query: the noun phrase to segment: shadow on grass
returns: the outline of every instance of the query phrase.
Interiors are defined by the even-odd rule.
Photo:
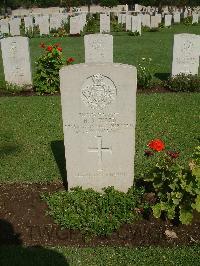
[[[1,145],[0,148],[0,156],[7,156],[14,153],[18,152],[20,149],[20,147],[19,146],[14,144],[15,145]]]
[[[66,169],[65,153],[64,142],[63,140],[58,140],[60,141],[52,141],[51,143],[51,147],[54,157],[59,169],[61,177],[62,177],[63,185],[66,190],[68,190],[67,174]]]
[[[20,238],[20,234],[15,233],[12,224],[7,221],[3,219],[0,219],[0,265],[9,266],[28,266],[26,265],[33,266],[68,266],[69,264],[65,257],[61,254],[54,250],[45,248],[41,246],[37,246],[25,247],[22,246],[23,242]]]
[[[159,79],[165,81],[170,77],[171,73],[155,73],[154,76]]]

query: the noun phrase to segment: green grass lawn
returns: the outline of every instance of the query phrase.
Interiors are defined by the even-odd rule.
[[[61,179],[62,174],[65,170],[64,161],[64,156],[62,122],[60,96],[35,96],[31,97],[2,97],[0,100],[1,120],[0,135],[0,154],[1,158],[0,171],[0,182],[6,182],[22,181],[31,182],[43,182]],[[180,159],[185,162],[190,158],[193,148],[198,145],[198,138],[200,138],[200,94],[196,93],[166,93],[162,94],[141,94],[137,95],[137,111],[136,144],[135,170],[136,176],[150,168],[151,160],[144,157],[144,150],[148,141],[155,138],[161,138],[165,141],[167,148],[180,151]]]
[[[121,265],[126,266],[130,265],[141,266],[147,266],[151,265],[158,266],[195,266],[200,265],[200,248],[196,246],[192,247],[174,248],[173,249],[167,248],[130,248],[110,247],[88,248],[44,248],[40,247],[38,248],[12,247],[0,248],[0,265],[13,266],[36,266],[75,266],[80,265],[95,266],[112,266]]]
[[[133,37],[135,36],[129,36],[128,33],[113,33],[114,37],[114,62],[121,63],[129,64],[137,66],[143,57],[148,58],[152,58],[153,72],[158,74],[156,76],[160,78],[165,77],[165,73],[171,73],[172,57],[173,42],[173,38],[174,34],[183,33],[188,33],[199,34],[200,30],[200,25],[196,26],[187,26],[183,24],[175,25],[172,28],[162,29],[158,32],[143,32],[141,36]],[[34,73],[35,65],[35,61],[41,53],[41,49],[39,47],[40,42],[51,43],[60,42],[63,48],[63,52],[66,57],[74,57],[76,63],[84,62],[84,44],[83,37],[73,37],[53,38],[46,37],[48,38],[36,38],[30,39],[30,47],[32,68]],[[0,57],[0,87],[3,87],[4,78],[2,62],[1,55]]]

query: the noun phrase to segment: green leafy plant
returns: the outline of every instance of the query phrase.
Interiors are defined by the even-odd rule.
[[[200,92],[200,77],[197,75],[193,75],[179,74],[179,75],[172,77],[169,78],[166,83],[166,87],[171,90],[173,91],[180,92]]]
[[[138,85],[143,88],[150,88],[152,84],[153,77],[153,73],[152,60],[151,58],[142,58],[142,60],[138,65],[138,69],[137,67],[138,73]]]
[[[118,23],[117,20],[114,20],[114,22],[113,20],[111,24],[112,32],[121,32],[125,31],[125,25],[121,23]]]
[[[36,73],[34,79],[34,87],[37,93],[48,93],[52,94],[58,92],[59,90],[59,71],[61,67],[65,64],[69,65],[69,64],[73,63],[74,59],[70,57],[66,60],[63,56],[62,53],[62,49],[59,44],[50,45],[46,45],[43,43],[41,43],[40,46],[43,49],[44,53],[40,56],[36,62]]]
[[[115,230],[119,229],[120,226],[125,223],[132,223],[135,219],[139,217],[139,213],[146,205],[142,201],[144,190],[131,188],[127,193],[120,192],[111,187],[104,189],[103,194],[90,189],[83,190],[81,187],[77,187],[68,192],[64,191],[48,194],[43,194],[42,197],[47,203],[49,208],[48,214],[52,216],[57,224],[61,225],[62,228],[74,229],[78,229],[86,235],[110,235]]]
[[[165,150],[165,144],[160,140],[153,140],[147,146],[152,150],[146,150],[145,155],[149,157],[153,156],[157,156],[157,161],[153,169],[144,175],[144,180],[148,182],[152,188],[151,192],[155,193],[156,200],[156,204],[152,206],[153,214],[156,218],[160,218],[161,214],[165,214],[169,219],[173,219],[177,217],[182,224],[188,224],[192,222],[194,209],[200,213],[200,146],[197,147],[194,152],[193,158],[189,165],[188,169],[183,169],[185,168],[178,164],[177,160],[179,156],[179,152],[175,151]]]
[[[13,93],[18,93],[22,91],[26,90],[27,86],[27,85],[20,86],[16,84],[12,84],[7,82],[5,83],[5,87],[4,87],[6,91]]]
[[[192,16],[189,16],[183,19],[183,23],[186,25],[192,25]]]
[[[99,27],[97,23],[97,19],[96,21],[94,17],[90,17],[87,22],[87,23],[84,28],[83,30],[83,34],[90,33],[95,33],[99,31]]]
[[[128,31],[128,35],[131,36],[140,36],[140,33],[138,31],[132,32],[133,31]]]

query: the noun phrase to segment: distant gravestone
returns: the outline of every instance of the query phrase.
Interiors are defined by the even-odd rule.
[[[113,36],[108,34],[89,34],[91,35],[86,35],[84,36],[85,56],[85,63],[113,63]]]
[[[159,20],[157,16],[151,16],[151,28],[158,28],[159,24]]]
[[[105,187],[112,186],[121,191],[126,192],[133,185],[134,173],[135,135],[136,111],[136,100],[137,72],[135,67],[127,65],[117,64],[82,64],[63,67],[60,71],[60,82],[64,138],[68,189],[78,186],[85,188],[92,188],[100,192]]]
[[[50,18],[50,30],[55,29],[56,30],[61,27],[61,21],[59,17],[59,14],[53,14]]]
[[[132,17],[131,15],[126,15],[126,31],[131,31],[132,19],[131,21]]]
[[[183,33],[185,34],[178,34],[174,35],[173,57],[172,70],[172,76],[175,76],[182,73],[185,74],[190,74],[194,75],[198,74],[199,63],[200,49],[200,36],[193,34],[187,34]]]
[[[170,27],[172,22],[172,15],[165,15],[165,27]]]
[[[198,14],[194,13],[193,12],[192,19],[192,24],[197,23],[199,22],[199,18]]]
[[[5,34],[9,34],[9,24],[7,20],[6,19],[2,19],[1,21],[0,19],[0,26],[1,32]]]
[[[39,17],[38,21],[39,25],[40,35],[49,35],[49,17],[48,15],[44,15],[44,16]]]
[[[106,33],[108,32],[109,34],[110,30],[110,14],[106,14],[108,13],[104,14],[100,14],[100,33]]]
[[[150,27],[150,15],[149,14],[145,14],[142,18],[142,22],[143,26],[151,28]]]
[[[6,38],[1,40],[1,46],[3,62],[5,78],[5,81],[12,84],[16,84],[20,86],[24,85],[28,85],[32,84],[31,67],[30,61],[29,44],[28,38],[19,36],[17,37],[12,37]]]
[[[21,19],[19,18],[13,18],[12,21],[11,19],[9,23],[10,27],[10,35],[13,36],[20,36],[20,31]]]
[[[33,22],[33,17],[31,16],[27,16],[29,17],[24,17],[25,28],[25,32],[30,31],[28,30],[33,30],[33,25],[34,27]]]
[[[159,25],[162,21],[162,15],[160,14],[155,14],[156,18],[157,17]]]
[[[132,32],[138,32],[141,36],[141,17],[139,16],[132,16]]]
[[[121,24],[122,22],[122,14],[118,14],[118,24]]]
[[[126,23],[126,14],[121,14],[121,23],[124,24]]]
[[[180,23],[180,14],[181,13],[177,12],[175,13],[174,13],[173,17],[174,23]]]
[[[80,17],[78,16],[73,16],[71,17],[70,18],[70,34],[80,34],[81,28],[82,26],[80,21]]]

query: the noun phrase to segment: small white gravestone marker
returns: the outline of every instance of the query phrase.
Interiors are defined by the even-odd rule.
[[[124,24],[126,23],[126,14],[121,14],[121,23]]]
[[[91,35],[86,35],[84,36],[85,56],[85,62],[88,63],[113,63],[113,36],[108,34],[89,34]]]
[[[165,15],[165,27],[167,27],[171,26],[172,20],[172,15]]]
[[[44,16],[39,17],[38,21],[39,25],[40,35],[49,35],[49,17],[48,15],[44,15]]]
[[[145,14],[142,18],[142,22],[143,26],[150,27],[150,15],[149,14]]]
[[[131,31],[131,27],[132,21],[131,22],[132,16],[130,15],[126,15],[126,31]]]
[[[135,135],[136,111],[136,100],[137,72],[135,67],[127,65],[105,63],[107,64],[83,64],[63,67],[60,71],[61,97],[63,123],[67,176],[69,189],[78,186],[85,188],[92,188],[100,192],[104,187],[113,186],[118,190],[126,192],[133,185],[134,173]]]
[[[162,21],[162,15],[160,14],[155,14],[155,16],[156,16],[158,20],[158,24],[160,24]]]
[[[100,14],[100,33],[105,33],[110,32],[110,14],[106,14],[108,13],[104,14]]]
[[[159,24],[159,21],[157,16],[151,16],[151,28],[158,28]]]
[[[81,23],[80,16],[74,16],[70,17],[70,34],[80,34],[81,28],[82,27]]]
[[[0,26],[1,32],[5,34],[9,34],[9,24],[7,20],[6,19],[2,19],[1,21],[0,19]]]
[[[20,31],[21,19],[19,18],[12,18],[14,19],[10,20],[9,25],[10,23],[10,32],[11,36],[20,36]]]
[[[141,34],[141,17],[139,16],[132,16],[132,32],[139,32],[140,36]]]
[[[122,23],[122,14],[119,13],[118,16],[118,24]]]
[[[172,70],[172,76],[174,76],[182,73],[185,74],[191,74],[193,75],[198,74],[199,63],[200,49],[200,36],[193,34],[177,34],[175,35],[174,36],[173,57]]]
[[[199,22],[199,18],[198,14],[194,13],[193,12],[192,19],[192,24],[197,23]]]
[[[6,38],[1,40],[1,46],[3,62],[5,78],[6,82],[13,84],[16,84],[20,86],[23,85],[28,85],[32,84],[31,69],[30,61],[29,44],[28,39],[29,38],[17,36],[19,37],[12,37]]]
[[[180,23],[180,14],[181,13],[178,12],[174,13],[173,17],[174,21],[174,23]]]
[[[29,17],[24,17],[25,29],[26,32],[30,30],[33,30],[33,17],[31,16],[27,16]]]

